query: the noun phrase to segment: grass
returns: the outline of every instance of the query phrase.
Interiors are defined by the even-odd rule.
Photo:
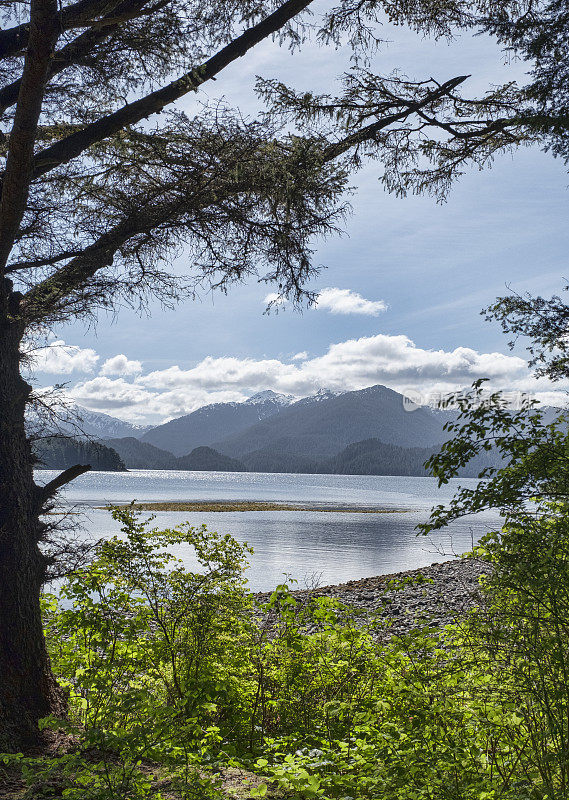
[[[187,501],[166,501],[164,502],[148,502],[136,503],[132,506],[121,506],[125,508],[131,507],[135,510],[142,511],[206,512],[263,511],[314,511],[321,512],[383,514],[392,513],[406,513],[412,509],[391,509],[372,507],[338,507],[332,506],[298,505],[282,503],[239,501],[228,502],[224,501],[207,501],[203,502]],[[100,507],[108,511],[110,506]]]

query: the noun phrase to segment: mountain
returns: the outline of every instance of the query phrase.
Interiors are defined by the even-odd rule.
[[[38,468],[49,469],[64,469],[77,464],[90,464],[93,470],[102,471],[126,471],[126,466],[116,451],[100,443],[60,436],[51,436],[34,441],[32,447],[38,462]]]
[[[262,420],[282,413],[294,398],[269,391],[258,394],[241,403],[220,403],[208,405],[198,409],[190,414],[175,419],[153,428],[139,437],[142,441],[171,452],[177,456],[184,456],[199,446],[210,446],[214,441],[237,434]]]
[[[129,469],[178,469],[176,462],[178,461],[173,454],[130,436],[121,438],[110,438],[102,441],[105,445],[114,449],[119,455]]]
[[[171,453],[131,437],[104,440],[106,445],[113,448],[120,456],[129,469],[152,469],[222,471],[248,471],[246,466],[241,462],[221,454],[211,448],[203,446],[196,448],[190,453],[178,458]]]
[[[75,406],[78,418],[78,425],[82,433],[90,437],[105,438],[110,438],[130,436],[140,436],[149,429],[149,426],[140,426],[132,424],[106,414],[89,410],[79,406]]]
[[[349,444],[375,438],[385,443],[402,447],[432,447],[443,442],[447,436],[443,430],[444,419],[436,415],[428,408],[420,407],[411,412],[405,409],[402,395],[383,386],[378,385],[361,390],[334,395],[315,396],[301,400],[285,408],[278,414],[266,417],[245,429],[214,441],[211,446],[229,456],[247,461],[247,456],[258,451],[272,452],[275,457],[286,454],[300,456],[313,461],[322,461],[334,456]]]
[[[51,434],[55,436],[63,434],[77,439],[86,437],[100,439],[130,436],[139,436],[149,430],[150,426],[137,426],[103,413],[91,411],[80,406],[73,406],[62,412],[60,418],[45,417],[33,410],[27,415],[26,421],[27,429],[31,435],[42,435]]]
[[[201,446],[192,450],[191,454],[176,459],[176,469],[185,470],[210,471],[225,471],[246,472],[247,470],[243,463],[235,459],[229,458],[206,446]]]
[[[422,476],[429,474],[424,467],[425,460],[438,451],[438,447],[428,448],[404,448],[384,443],[375,438],[350,444],[333,458],[322,463],[319,471],[330,474]],[[459,470],[459,476],[476,478],[485,467],[502,465],[499,453],[495,452],[484,452],[472,459],[466,466]]]
[[[245,404],[257,405],[268,401],[284,407],[296,401],[296,397],[292,395],[286,395],[272,391],[274,390],[265,390],[257,393],[248,398],[244,403]]]

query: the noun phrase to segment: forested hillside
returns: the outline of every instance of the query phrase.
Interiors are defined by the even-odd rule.
[[[235,459],[230,458],[208,447],[203,446],[193,449],[191,453],[176,460],[176,469],[183,470],[210,471],[223,471],[246,472],[247,470],[243,463]]]
[[[423,466],[429,457],[438,451],[438,448],[404,448],[388,444],[373,438],[351,444],[333,458],[322,463],[319,471],[329,474],[422,476],[430,474]],[[499,466],[500,459],[497,454],[483,453],[472,460],[458,472],[463,477],[477,477],[483,468],[493,465]]]
[[[116,438],[111,438],[104,440],[104,444],[114,449],[119,455],[129,469],[176,469],[176,457],[170,452],[163,450],[148,443],[132,437]]]
[[[126,466],[115,450],[100,443],[84,440],[79,440],[63,436],[52,436],[36,440],[33,444],[33,450],[38,462],[38,468],[53,469],[64,469],[76,464],[89,464],[93,470],[106,471],[126,471]]]

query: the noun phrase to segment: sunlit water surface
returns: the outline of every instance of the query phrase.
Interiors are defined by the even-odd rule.
[[[95,508],[108,503],[149,502],[153,501],[256,500],[343,507],[371,506],[391,509],[391,513],[373,514],[308,511],[216,512],[156,512],[155,526],[167,528],[184,521],[233,535],[240,542],[248,542],[254,549],[247,575],[251,590],[270,590],[288,574],[302,585],[318,580],[322,584],[340,583],[352,579],[413,569],[450,558],[467,550],[486,532],[499,524],[499,515],[489,512],[455,522],[444,532],[418,538],[415,526],[426,519],[432,506],[449,500],[459,485],[474,486],[477,481],[462,478],[439,490],[434,479],[425,477],[318,475],[133,470],[125,473],[93,472],[83,475],[67,487],[62,497],[66,509],[77,512],[85,536],[98,538],[119,532],[119,526],[106,511]],[[191,547],[180,547],[175,552],[190,569],[197,565]],[[47,482],[57,473],[45,470],[37,473],[38,482]]]

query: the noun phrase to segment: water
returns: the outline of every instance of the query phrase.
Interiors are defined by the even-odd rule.
[[[426,538],[416,536],[415,525],[427,519],[431,506],[450,500],[458,485],[475,486],[476,480],[460,479],[439,490],[434,479],[425,477],[317,475],[132,470],[126,473],[93,472],[83,475],[67,487],[63,495],[64,506],[82,513],[81,521],[87,535],[98,538],[119,532],[119,527],[107,511],[96,509],[98,505],[128,503],[134,499],[142,501],[256,500],[345,507],[377,506],[390,509],[392,513],[373,514],[309,511],[217,512],[155,512],[155,525],[164,528],[186,521],[232,535],[240,542],[248,542],[254,549],[247,576],[251,590],[270,590],[288,574],[302,586],[317,580],[323,585],[416,568],[447,559],[470,549],[481,535],[499,524],[499,515],[490,512],[456,522],[442,533]],[[192,551],[188,546],[176,552],[190,569],[196,566]],[[51,479],[56,472],[39,471],[36,478],[42,483]]]

